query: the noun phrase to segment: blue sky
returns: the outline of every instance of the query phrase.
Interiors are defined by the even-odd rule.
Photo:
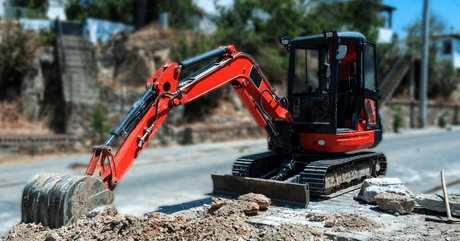
[[[384,4],[395,7],[396,9],[393,13],[392,30],[397,33],[400,39],[404,38],[406,34],[404,27],[416,21],[419,16],[421,19],[423,8],[423,0],[383,0]],[[440,16],[446,24],[448,31],[453,26],[455,32],[460,31],[460,0],[430,0],[430,12],[435,13]],[[211,13],[215,12],[214,1],[212,0],[193,0],[198,6],[206,11]],[[218,4],[227,6],[232,4],[234,0],[217,0]]]
[[[393,12],[393,16],[392,27],[393,31],[397,33],[400,39],[404,38],[406,34],[404,27],[416,21],[419,16],[421,20],[423,9],[423,0],[383,0],[384,4],[395,7],[397,9]],[[434,13],[442,18],[442,20],[446,23],[447,31],[450,31],[451,27],[453,27],[455,32],[460,31],[460,0],[430,0],[430,13]]]

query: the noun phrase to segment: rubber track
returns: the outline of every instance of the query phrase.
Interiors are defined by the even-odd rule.
[[[357,162],[364,161],[372,159],[380,161],[380,169],[378,173],[373,177],[381,177],[385,176],[387,164],[385,156],[381,153],[360,153],[358,154],[341,157],[338,157],[316,161],[308,164],[305,168],[301,173],[301,183],[309,183],[310,192],[310,196],[315,196],[324,197],[328,198],[336,192],[349,187],[345,185],[341,185],[335,188],[334,192],[327,192],[324,188],[324,181],[326,177],[326,174],[343,165],[346,165],[352,162]],[[352,180],[358,182],[362,180]]]
[[[235,176],[250,177],[250,169],[253,162],[256,161],[263,159],[269,159],[279,155],[279,154],[270,151],[268,152],[260,153],[241,157],[237,159],[234,163],[232,170],[232,175]]]

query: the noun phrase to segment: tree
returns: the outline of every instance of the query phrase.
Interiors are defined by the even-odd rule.
[[[422,21],[419,16],[414,22],[408,25],[404,28],[407,32],[407,37],[406,42],[408,49],[408,53],[414,54],[418,55],[421,51],[422,47],[422,24],[421,26]],[[446,23],[442,19],[442,17],[436,14],[432,13],[431,12],[429,22],[429,34],[428,32],[430,38],[436,35],[440,34],[445,33],[446,29]]]
[[[65,10],[68,19],[80,21],[85,17],[101,19],[129,24],[134,24],[137,19],[139,0],[68,0]],[[168,12],[170,15],[170,24],[174,27],[180,29],[189,29],[193,27],[193,23],[191,19],[196,13],[192,0],[178,0],[174,1],[166,0],[158,0],[156,1],[148,1],[146,14],[145,16],[139,16],[140,18],[144,18],[146,22],[157,21],[160,13],[163,12]]]
[[[453,90],[455,90],[457,86],[456,82],[453,78],[455,74],[454,71],[449,71],[453,68],[449,62],[439,62],[436,57],[438,51],[435,45],[429,46],[428,61],[428,97],[435,97],[440,95],[447,96],[451,94]],[[422,30],[421,19],[419,18],[414,22],[405,27],[407,34],[406,43],[408,48],[407,53],[416,55],[420,55],[422,47]],[[440,35],[446,32],[446,24],[442,19],[442,17],[436,14],[430,14],[429,25],[429,36],[431,40],[436,35]]]
[[[357,31],[363,34],[369,40],[376,41],[378,37],[378,27],[383,26],[385,19],[378,14],[382,9],[381,0],[358,0],[348,1],[328,0],[318,1],[307,14],[306,21],[306,34],[320,34],[325,29],[344,29],[352,31]]]
[[[10,3],[11,5],[16,6],[27,8],[29,12],[28,13],[29,17],[35,17],[35,16],[37,12],[41,14],[43,16],[45,16],[49,3],[48,0],[11,0]]]
[[[68,0],[65,9],[66,15],[69,20],[74,20],[81,21],[85,17],[95,18],[118,22],[121,22],[127,24],[133,24],[135,19],[137,0],[95,0],[91,1],[85,0]]]
[[[6,35],[0,43],[0,93],[4,91],[9,87],[13,87],[17,89],[20,87],[26,76],[34,75],[36,72],[36,68],[33,63],[33,56],[35,51],[39,45],[38,41],[36,41],[31,33],[24,31],[19,27],[15,25],[11,22],[7,22],[6,27]],[[3,92],[0,96],[6,96]]]
[[[158,0],[154,1],[148,1],[147,10],[146,21],[149,22],[157,21],[160,13],[165,12],[169,13],[169,25],[177,29],[193,29],[193,24],[192,17],[197,15],[197,10],[196,10],[192,0],[177,0],[173,1],[169,0]]]

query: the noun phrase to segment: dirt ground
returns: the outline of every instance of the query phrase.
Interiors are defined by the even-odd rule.
[[[265,210],[260,210],[260,206],[270,209],[267,204],[271,203],[269,199],[262,195],[247,194],[246,196],[236,200],[221,198],[212,198],[212,205],[204,207],[201,211],[187,211],[175,216],[156,212],[140,217],[118,213],[114,206],[110,205],[102,212],[91,212],[87,215],[82,217],[73,225],[56,229],[50,229],[39,224],[19,224],[12,228],[2,240],[76,240],[80,241],[87,240],[216,240],[330,240],[324,235],[306,225],[298,224],[284,224],[277,226],[256,225],[245,222],[251,215],[264,215]]]

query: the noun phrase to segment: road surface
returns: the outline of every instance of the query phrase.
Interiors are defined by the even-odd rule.
[[[170,148],[144,150],[115,190],[115,204],[120,212],[136,215],[142,215],[148,212],[155,211],[172,212],[180,204],[208,198],[212,190],[212,182],[210,174],[214,172],[229,174],[234,160],[240,156],[265,151],[267,147],[266,140],[257,140],[253,141],[240,141],[224,143],[168,147]],[[387,177],[399,177],[412,192],[418,193],[440,185],[440,170],[445,170],[447,183],[460,179],[460,137],[460,128],[454,128],[453,132],[439,129],[433,129],[409,131],[403,134],[385,134],[382,142],[374,151],[383,152],[387,157],[388,162]],[[64,158],[47,160],[26,165],[10,165],[0,166],[0,221],[0,234],[6,232],[20,221],[20,202],[23,188],[31,177],[40,172],[70,173],[83,174],[84,168],[92,156],[88,154]],[[449,193],[460,194],[460,185],[448,188]]]

